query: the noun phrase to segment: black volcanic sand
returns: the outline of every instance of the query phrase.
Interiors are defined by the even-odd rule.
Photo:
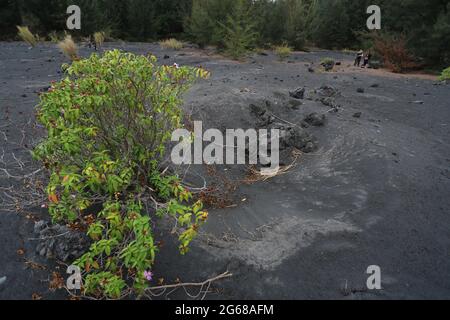
[[[155,268],[156,277],[171,283],[178,278],[185,282],[201,281],[229,269],[235,276],[214,284],[208,299],[413,299],[450,298],[450,171],[450,87],[430,80],[363,71],[347,67],[353,56],[332,52],[295,53],[288,61],[280,62],[273,54],[253,56],[243,63],[230,61],[207,52],[188,48],[178,52],[161,50],[157,44],[107,44],[106,48],[120,48],[137,53],[153,52],[164,64],[201,65],[212,72],[211,79],[200,81],[186,96],[185,107],[194,120],[202,120],[207,128],[250,128],[257,120],[251,115],[249,105],[271,101],[271,112],[281,119],[298,125],[311,112],[326,113],[327,119],[325,126],[306,129],[318,139],[319,148],[316,152],[301,155],[296,165],[287,173],[262,182],[240,186],[234,196],[236,207],[210,211],[210,219],[187,256],[178,256],[176,239],[164,237],[165,245],[159,254]],[[20,134],[19,129],[32,115],[38,98],[35,92],[49,85],[49,81],[60,79],[59,66],[66,60],[53,45],[43,44],[31,50],[23,43],[0,43],[0,127],[7,124],[6,117],[14,121],[7,132],[11,137]],[[0,299],[30,299],[35,292],[47,299],[66,298],[65,292],[48,291],[48,280],[55,263],[36,256],[32,239],[33,223],[22,214],[0,212],[0,278],[7,276],[6,282],[0,285]],[[334,86],[340,93],[335,100],[341,107],[337,113],[329,112],[330,108],[317,101],[305,99],[297,109],[290,108],[289,91],[306,86],[306,93],[323,85]],[[371,265],[381,266],[383,291],[366,290],[366,268]],[[319,73],[319,61],[325,57],[332,57],[343,62],[344,72]],[[25,261],[35,261],[47,266],[48,270],[38,270],[27,265]],[[222,174],[232,177],[236,168],[224,166],[217,168]],[[169,298],[188,298],[180,290]],[[203,168],[192,166],[190,172],[204,172]],[[91,50],[83,47],[82,54],[87,57]],[[16,252],[21,248],[26,249],[23,256]],[[314,73],[307,72],[310,66],[318,70]],[[0,185],[7,185],[6,179],[0,178]],[[44,212],[33,212],[41,217]],[[9,146],[5,152],[14,152]]]

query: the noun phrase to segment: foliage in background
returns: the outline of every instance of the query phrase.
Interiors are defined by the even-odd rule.
[[[188,250],[188,246],[207,217],[201,202],[192,203],[192,194],[183,187],[177,177],[168,173],[161,165],[165,152],[165,144],[170,140],[172,131],[181,126],[181,96],[197,78],[210,75],[204,70],[196,68],[157,66],[155,57],[138,56],[114,50],[108,51],[101,57],[95,54],[88,59],[76,61],[70,66],[65,65],[67,76],[61,81],[52,85],[48,93],[43,94],[38,109],[38,120],[48,129],[48,137],[33,150],[35,158],[41,160],[50,173],[50,181],[47,187],[49,202],[49,211],[54,222],[84,224],[93,243],[88,252],[75,262],[83,271],[84,293],[91,296],[117,299],[128,294],[141,295],[148,285],[149,276],[159,249],[153,235],[153,227],[159,218],[166,216],[175,219],[179,234],[180,250],[184,255]],[[93,211],[94,219],[86,223],[85,215]]]
[[[18,32],[18,36],[24,41],[33,47],[35,47],[38,42],[38,40],[36,36],[30,31],[28,27],[24,26],[17,26]]]
[[[424,64],[442,69],[450,64],[450,4],[448,0],[378,0],[374,3],[369,0],[244,0],[246,7],[250,8],[251,20],[258,35],[256,39],[257,45],[261,47],[268,47],[285,43],[298,51],[308,45],[314,45],[325,48],[349,48],[353,49],[368,48],[372,44],[359,37],[359,33],[368,31],[366,27],[366,10],[369,5],[376,4],[382,8],[382,31],[393,36],[404,35],[405,45],[411,54],[423,60]],[[73,36],[86,37],[99,30],[110,31],[111,37],[139,41],[160,40],[174,37],[180,39],[188,38],[201,46],[214,45],[223,48],[222,28],[239,0],[26,0],[0,0],[0,39],[13,39],[16,35],[15,25],[26,25],[40,34],[48,34],[53,30],[59,33],[64,30],[67,16],[66,9],[69,4],[79,5],[83,14],[82,29],[73,33]]]

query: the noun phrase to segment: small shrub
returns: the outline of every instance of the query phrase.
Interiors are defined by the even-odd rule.
[[[105,32],[95,32],[93,38],[94,36],[94,40],[97,47],[98,48],[102,47],[105,41]]]
[[[441,80],[439,81],[450,81],[450,67],[448,68],[443,70],[443,71],[439,79]]]
[[[95,54],[88,59],[73,62],[70,66],[65,65],[67,76],[63,81],[53,84],[48,92],[42,95],[37,114],[39,121],[48,129],[48,137],[34,149],[34,157],[41,161],[49,171],[50,179],[47,187],[50,214],[54,222],[77,223],[87,229],[87,234],[93,242],[89,250],[74,263],[82,269],[84,282],[84,294],[96,297],[117,299],[128,294],[141,295],[148,286],[156,254],[159,250],[152,228],[159,218],[166,217],[175,219],[178,232],[181,253],[186,254],[189,245],[208,216],[201,202],[193,203],[191,192],[182,186],[177,176],[166,173],[161,163],[165,153],[165,145],[170,140],[172,131],[182,125],[181,96],[198,77],[206,77],[210,74],[203,69],[172,66],[157,66],[155,56],[145,57],[113,50],[108,51],[101,57]],[[88,222],[83,218],[89,210],[101,206],[101,210]]]
[[[292,54],[292,49],[286,44],[282,44],[284,45],[277,46],[275,47],[275,51],[277,55],[280,59],[281,60],[283,60],[287,58]]]
[[[78,48],[76,44],[70,35],[67,35],[64,40],[60,41],[58,44],[58,46],[63,52],[66,56],[67,57],[73,61],[79,59],[78,54]]]
[[[333,59],[328,57],[323,59],[320,64],[324,67],[325,71],[329,71],[333,70],[333,69],[335,65],[335,60]]]
[[[37,46],[38,40],[34,34],[30,31],[28,27],[24,26],[17,26],[18,32],[18,36],[24,41],[33,47]]]
[[[183,48],[183,43],[173,38],[169,39],[167,39],[160,42],[160,46],[165,49],[180,50]]]
[[[60,42],[60,39],[57,32],[56,31],[52,31],[48,36],[51,42],[56,44]]]
[[[394,37],[387,35],[376,35],[374,38],[374,49],[382,58],[385,66],[392,71],[398,73],[404,72],[418,67],[418,65],[415,61],[414,57],[408,51],[405,38],[402,36],[398,37]]]

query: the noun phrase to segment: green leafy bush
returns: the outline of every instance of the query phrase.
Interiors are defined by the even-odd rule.
[[[50,214],[54,222],[72,223],[77,222],[85,227],[93,242],[89,250],[74,263],[83,270],[85,294],[101,298],[119,298],[129,294],[141,294],[146,288],[158,248],[151,231],[156,218],[167,216],[175,219],[179,228],[180,251],[184,255],[188,250],[188,246],[207,217],[201,202],[192,203],[192,195],[180,182],[176,176],[167,174],[160,166],[165,152],[165,145],[170,140],[172,131],[181,125],[182,113],[180,108],[181,96],[197,78],[209,76],[207,71],[197,68],[170,66],[157,66],[155,57],[139,56],[114,50],[108,51],[101,57],[95,54],[88,59],[76,61],[70,66],[65,65],[67,76],[61,82],[53,83],[49,92],[42,95],[37,114],[39,121],[48,129],[48,137],[34,149],[34,156],[43,163],[50,173],[50,179],[47,187]],[[96,212],[89,223],[85,222],[87,212]]]
[[[448,68],[443,70],[443,71],[439,79],[442,81],[450,81],[450,67]]]

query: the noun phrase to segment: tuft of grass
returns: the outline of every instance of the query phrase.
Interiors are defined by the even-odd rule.
[[[49,38],[51,42],[56,44],[60,42],[60,39],[57,32],[55,31],[53,31],[49,33],[48,38]]]
[[[103,32],[98,32],[94,33],[94,40],[97,47],[98,48],[102,47],[102,46],[105,41],[106,36],[105,32],[101,31]]]
[[[73,40],[71,36],[72,35],[67,35],[64,40],[60,41],[58,44],[58,46],[67,57],[73,61],[77,60],[79,59],[78,54],[78,48],[76,44]]]
[[[159,43],[162,48],[166,49],[181,50],[183,47],[183,43],[173,38],[169,39],[168,39],[161,41]]]
[[[287,58],[292,54],[292,49],[286,44],[282,44],[284,45],[276,46],[275,48],[275,52],[280,59],[281,60],[283,60]]]
[[[324,58],[321,62],[320,64],[324,67],[325,71],[329,71],[333,70],[333,69],[335,65],[335,60],[331,58]]]
[[[450,67],[448,68],[443,70],[443,71],[439,79],[441,81],[450,81]]]
[[[18,36],[24,41],[34,47],[37,45],[38,41],[38,40],[35,35],[31,32],[27,26],[17,26],[18,32]]]

